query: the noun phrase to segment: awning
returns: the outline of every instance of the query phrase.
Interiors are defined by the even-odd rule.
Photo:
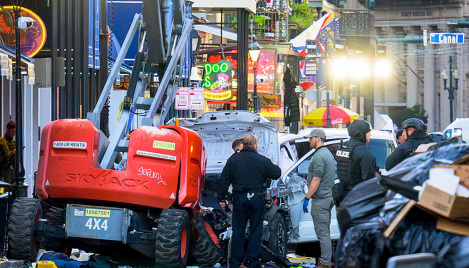
[[[286,55],[303,58],[301,55],[292,49],[292,45],[289,43],[269,44],[265,44],[263,43],[259,45],[262,48],[270,49],[272,48],[277,49],[277,53],[280,55]]]
[[[225,38],[236,41],[237,39],[237,33],[232,32],[227,30],[221,30],[220,27],[213,26],[202,24],[195,24],[194,27],[196,30],[200,31],[214,35],[221,36],[222,34],[223,38]]]

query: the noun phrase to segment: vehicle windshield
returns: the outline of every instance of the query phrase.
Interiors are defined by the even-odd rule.
[[[369,148],[371,153],[376,160],[377,165],[380,169],[384,168],[385,161],[387,156],[391,154],[395,147],[393,141],[389,140],[379,139],[370,139],[369,143],[367,144]]]
[[[368,145],[373,156],[376,160],[377,164],[380,168],[384,168],[384,164],[387,156],[391,153],[394,148],[394,144],[391,143],[393,142],[389,140],[371,139],[370,140],[368,144]]]

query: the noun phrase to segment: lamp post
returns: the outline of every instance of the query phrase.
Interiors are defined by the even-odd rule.
[[[255,42],[250,45],[251,49],[249,51],[249,55],[253,63],[254,67],[254,86],[253,99],[253,103],[254,113],[256,113],[260,112],[260,102],[258,98],[257,91],[257,77],[256,79],[257,73],[257,62],[259,58],[260,54],[261,51],[258,43],[256,42]]]
[[[16,96],[16,158],[14,174],[15,174],[15,181],[17,189],[16,196],[19,197],[27,197],[27,189],[24,184],[24,176],[25,174],[23,162],[23,142],[22,105],[22,86],[21,63],[20,40],[20,28],[21,6],[15,6],[13,7],[15,18],[15,26],[16,58],[15,78],[16,86],[15,84]]]
[[[457,68],[453,70],[452,65],[452,56],[450,56],[449,59],[449,87],[447,87],[447,83],[448,77],[445,70],[444,70],[440,73],[444,83],[444,90],[448,90],[449,94],[448,97],[450,104],[450,122],[454,121],[453,120],[453,107],[454,93],[458,88],[458,81],[459,81]],[[453,78],[454,76],[455,86],[453,86]]]

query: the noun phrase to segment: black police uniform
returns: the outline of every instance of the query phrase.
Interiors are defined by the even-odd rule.
[[[401,144],[386,158],[385,162],[385,166],[386,170],[390,170],[397,165],[407,158],[413,155],[414,151],[417,149],[420,144],[425,144],[433,142],[432,137],[428,136],[426,132],[422,130],[415,130],[408,138],[406,141]]]
[[[219,197],[223,198],[226,196],[230,182],[233,186],[233,209],[232,228],[233,232],[231,250],[230,267],[239,267],[243,262],[248,267],[260,267],[259,259],[261,250],[261,241],[263,222],[265,211],[265,203],[263,194],[264,190],[264,185],[268,179],[278,179],[281,175],[281,169],[267,158],[257,153],[253,148],[246,147],[238,153],[232,155],[227,161],[223,169],[221,176]],[[248,248],[244,257],[244,238],[246,226],[249,219],[250,224]]]
[[[361,120],[357,120],[348,127],[348,131],[351,138],[347,145],[347,148],[339,149],[336,154],[337,168],[337,174],[340,181],[338,195],[334,196],[334,200],[337,206],[339,206],[344,197],[359,183],[365,180],[375,177],[376,169],[375,161],[366,144],[366,135],[370,130],[369,124],[365,121]]]

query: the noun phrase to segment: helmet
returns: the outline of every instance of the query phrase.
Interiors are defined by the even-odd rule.
[[[405,129],[411,127],[416,129],[414,130],[420,131],[418,130],[425,132],[427,131],[427,127],[424,122],[420,119],[416,118],[410,118],[402,122],[402,129]]]

